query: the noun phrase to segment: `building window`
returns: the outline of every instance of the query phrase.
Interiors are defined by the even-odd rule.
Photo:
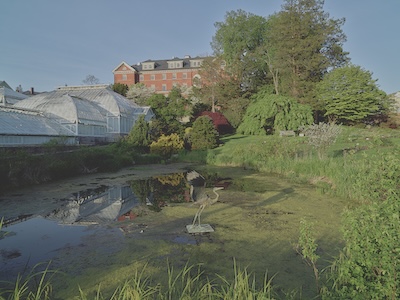
[[[139,81],[144,81],[144,75],[140,75],[139,77]]]
[[[172,74],[172,79],[176,79],[177,78],[177,74],[175,73]]]
[[[167,91],[167,89],[166,84],[163,84],[162,87],[162,91]]]
[[[125,74],[122,75],[122,80],[125,81],[127,80],[127,75]]]
[[[187,73],[182,73],[182,77],[183,79],[187,79]]]
[[[151,76],[151,80],[155,80],[155,75],[153,73]]]
[[[167,79],[167,74],[163,73],[165,74],[162,74],[162,79],[165,80]]]

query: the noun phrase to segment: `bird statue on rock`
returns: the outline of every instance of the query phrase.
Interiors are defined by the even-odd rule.
[[[218,190],[225,189],[222,187],[215,187],[211,190],[215,195],[215,197],[210,197],[210,196],[205,189],[206,182],[204,177],[195,171],[188,172],[186,177],[188,182],[190,186],[190,195],[191,199],[195,204],[199,206],[199,208],[196,213],[191,226],[195,226],[197,220],[198,222],[198,226],[201,226],[201,220],[200,218],[201,214],[206,207],[211,205],[217,202],[219,198]]]

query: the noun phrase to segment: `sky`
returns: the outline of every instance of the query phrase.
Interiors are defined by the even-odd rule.
[[[123,60],[131,65],[150,59],[158,60],[189,55],[193,57],[213,54],[210,44],[216,31],[215,22],[224,22],[227,12],[241,10],[261,16],[267,17],[280,10],[284,0],[114,0],[0,0],[0,81],[5,81],[15,90],[20,84],[24,92],[32,87],[39,92],[50,91],[65,85],[82,85],[87,75],[94,75],[103,84],[113,84],[113,71]],[[325,0],[324,10],[334,19],[345,18],[346,21],[342,29],[348,38],[343,50],[350,52],[351,62],[371,72],[380,89],[389,94],[400,91],[400,23],[398,19],[400,8],[400,0]]]

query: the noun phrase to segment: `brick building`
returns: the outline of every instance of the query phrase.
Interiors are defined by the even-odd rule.
[[[134,65],[130,65],[125,62],[121,62],[113,71],[114,77],[114,83],[120,83],[130,86],[137,83],[142,83],[149,88],[151,88],[157,93],[168,95],[172,88],[176,85],[180,86],[183,89],[192,87],[194,84],[194,79],[198,76],[198,71],[205,57],[197,57],[193,58],[189,56],[185,56],[184,58],[179,58],[175,57],[171,59],[163,60],[148,60]]]

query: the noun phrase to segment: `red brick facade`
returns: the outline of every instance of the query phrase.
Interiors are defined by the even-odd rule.
[[[123,62],[113,70],[114,76],[114,83],[126,84],[130,86],[137,83],[143,83],[149,88],[154,89],[156,93],[164,94],[167,95],[176,84],[183,89],[192,87],[199,69],[204,58],[200,57],[192,58],[187,56],[184,58],[174,58],[170,60],[148,60],[138,64],[131,66]]]

